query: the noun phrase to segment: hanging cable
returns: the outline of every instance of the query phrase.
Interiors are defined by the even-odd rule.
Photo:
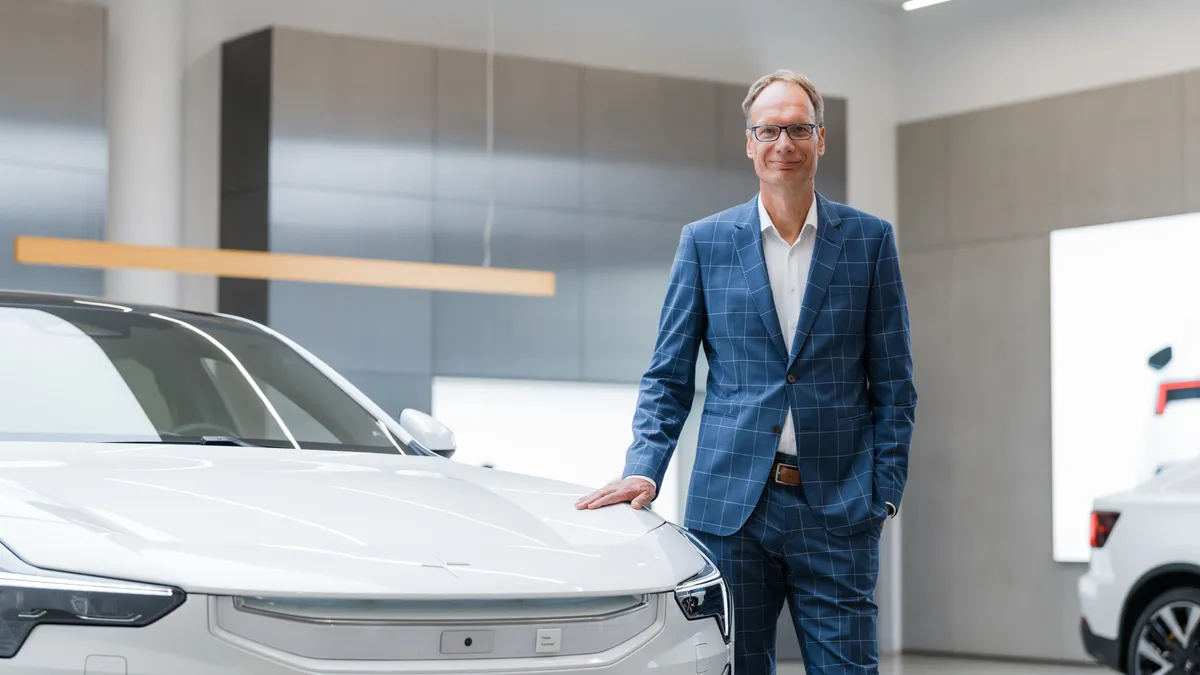
[[[486,130],[486,161],[488,204],[484,232],[484,254],[482,266],[486,267],[490,266],[491,256],[491,238],[494,219],[494,173],[492,165],[494,142],[494,62],[495,40],[495,0],[489,0],[488,46],[486,62],[487,66],[487,86],[486,103],[487,109]]]

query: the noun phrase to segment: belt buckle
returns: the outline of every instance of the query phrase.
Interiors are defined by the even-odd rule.
[[[798,471],[797,467],[796,467],[777,461],[774,466],[774,478],[775,482],[782,485],[793,486],[799,485],[799,477],[798,474],[794,480],[786,480],[781,476],[785,469],[789,470]]]

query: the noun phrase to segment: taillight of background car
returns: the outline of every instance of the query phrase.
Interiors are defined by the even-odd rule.
[[[1119,513],[1115,512],[1093,510],[1091,514],[1090,536],[1092,548],[1100,548],[1104,546],[1109,536],[1119,517]]]

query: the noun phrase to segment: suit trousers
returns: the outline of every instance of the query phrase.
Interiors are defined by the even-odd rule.
[[[691,533],[709,548],[730,589],[734,611],[735,671],[739,675],[773,675],[776,671],[776,628],[786,598],[802,651],[806,675],[860,675],[878,673],[877,608],[874,598],[879,566],[879,542],[883,526],[882,521],[850,537],[830,535],[810,510],[801,486],[784,485],[769,479],[751,515],[741,529],[726,537],[691,529]],[[796,458],[779,455],[778,460],[794,465]]]

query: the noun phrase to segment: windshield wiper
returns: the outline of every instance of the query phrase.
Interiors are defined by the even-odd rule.
[[[210,435],[195,437],[175,437],[170,434],[163,434],[164,438],[160,440],[143,440],[113,441],[113,443],[134,444],[188,445],[234,446],[251,447],[266,447],[237,437],[225,435]]]
[[[263,447],[258,445],[236,437],[224,435],[209,435],[200,437],[194,441],[182,441],[185,442],[194,442],[203,445],[214,445],[252,447]]]

